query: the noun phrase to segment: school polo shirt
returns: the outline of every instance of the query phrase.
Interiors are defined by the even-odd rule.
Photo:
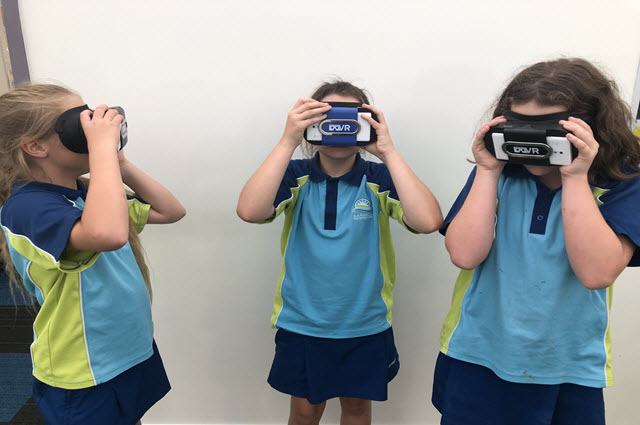
[[[79,184],[77,190],[50,184],[31,182],[16,189],[0,210],[0,221],[9,245],[10,255],[28,291],[37,298],[41,308],[34,322],[34,340],[31,350],[35,378],[49,385],[69,389],[90,387],[107,381],[152,356],[153,327],[149,294],[129,243],[118,250],[109,252],[90,252],[72,251],[67,244],[72,227],[81,216],[87,192],[87,188]],[[149,206],[136,199],[129,199],[129,214],[139,233],[147,222]]]
[[[494,241],[487,258],[474,270],[461,270],[454,289],[451,309],[445,319],[440,338],[443,353],[454,358],[488,367],[504,380],[520,383],[549,384],[570,383],[592,387],[612,386],[611,349],[609,315],[613,286],[599,290],[586,289],[573,272],[566,252],[561,215],[561,189],[550,190],[522,167],[507,166],[500,179],[497,192],[498,200]],[[636,245],[640,245],[640,177],[592,188],[593,194],[604,218],[615,233],[627,235]],[[448,215],[441,230],[443,234],[462,206],[475,177],[475,168]],[[636,249],[629,266],[640,266],[640,250]]]
[[[403,211],[386,165],[366,161],[358,155],[353,169],[341,177],[333,178],[321,171],[317,155],[312,159],[290,161],[274,202],[276,212],[269,222],[284,211],[285,219],[281,239],[281,250],[283,257],[270,326],[309,336],[332,338],[350,338],[380,333],[391,326],[393,298],[392,294],[396,279],[395,268],[395,257],[389,225],[389,216],[402,224]]]

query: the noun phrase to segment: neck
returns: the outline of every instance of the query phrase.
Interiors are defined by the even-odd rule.
[[[41,167],[33,167],[33,176],[34,180],[39,182],[52,184],[65,187],[72,189],[77,189],[77,177],[66,174],[49,169],[47,170]]]
[[[352,170],[356,162],[357,154],[346,158],[334,158],[324,155],[320,152],[319,158],[319,162],[321,170],[325,173],[331,177],[339,177],[347,173]]]
[[[555,173],[551,173],[541,176],[537,176],[538,180],[547,187],[552,190],[558,189],[562,184],[561,176],[559,172]]]

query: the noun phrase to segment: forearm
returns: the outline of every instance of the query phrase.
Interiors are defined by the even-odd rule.
[[[126,159],[120,162],[120,171],[124,183],[134,191],[137,195],[151,206],[148,222],[152,224],[157,223],[173,223],[178,221],[186,215],[185,209],[182,205],[171,192],[158,182],[138,168],[132,163]]]
[[[276,146],[257,170],[251,177],[245,185],[240,195],[237,207],[237,213],[240,218],[248,222],[258,222],[266,219],[272,216],[275,210],[273,203],[276,197],[278,189],[283,178],[285,172],[297,145],[288,142],[283,138]]]
[[[599,210],[594,198],[586,175],[562,179],[562,217],[565,242],[568,257],[573,270],[582,284],[589,289],[600,289],[610,286],[624,269],[628,263],[632,252],[625,248],[622,240],[607,224]]]
[[[485,170],[478,168],[472,186],[463,206],[448,227],[445,238],[445,245],[454,264],[463,269],[473,269],[486,259],[493,243],[497,200],[497,187],[500,176],[500,170]]]
[[[385,164],[388,168],[399,198],[404,214],[403,220],[409,227],[418,232],[423,233],[431,233],[439,229],[443,221],[442,213],[439,205],[435,197],[424,183],[419,179],[396,151],[385,156]]]
[[[73,248],[81,250],[108,251],[118,249],[126,243],[128,236],[128,230],[129,226],[127,201],[116,154],[110,146],[101,145],[90,150],[89,159],[91,174],[91,179],[82,215],[70,237],[70,241]]]

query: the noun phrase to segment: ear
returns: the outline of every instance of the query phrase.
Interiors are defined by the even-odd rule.
[[[48,145],[39,140],[31,138],[23,138],[21,141],[21,147],[24,152],[28,155],[32,157],[39,158],[43,158],[48,156]]]

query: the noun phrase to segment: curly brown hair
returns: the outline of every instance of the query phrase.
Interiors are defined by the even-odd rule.
[[[597,177],[612,180],[626,180],[640,174],[640,140],[631,131],[632,114],[628,106],[621,98],[617,84],[589,61],[581,58],[561,58],[555,60],[536,63],[520,71],[510,82],[494,104],[493,117],[499,116],[512,106],[533,101],[541,106],[563,106],[572,114],[583,119],[590,125],[594,135],[600,146],[590,170],[590,182],[594,182]]]

